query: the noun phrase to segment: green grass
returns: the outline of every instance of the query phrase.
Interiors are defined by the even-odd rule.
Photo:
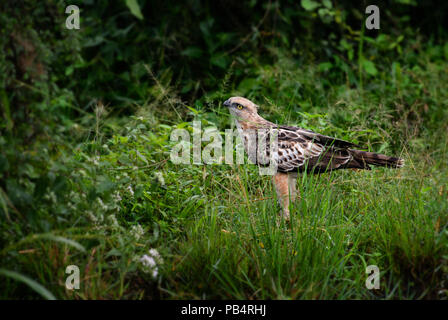
[[[205,213],[186,226],[186,237],[180,244],[175,256],[180,260],[166,277],[171,279],[169,289],[173,298],[285,299],[407,298],[437,297],[437,290],[442,289],[441,253],[447,249],[439,226],[447,224],[446,213],[428,209],[427,203],[435,200],[433,195],[423,193],[421,187],[422,180],[410,169],[389,172],[383,168],[374,172],[336,173],[331,177],[303,177],[299,184],[303,197],[295,205],[290,223],[285,225],[279,218],[275,197],[269,182],[264,179],[255,184],[256,172],[247,173],[242,167],[233,172],[230,179],[215,177],[224,188],[214,192],[214,198],[219,198],[205,206]],[[378,265],[381,271],[381,290],[368,291],[364,285],[366,278],[365,267],[372,264]],[[216,184],[212,179],[204,184],[211,187]],[[205,170],[216,176],[211,168]]]
[[[138,107],[136,114],[130,118],[107,116],[107,112],[96,112],[69,127],[66,132],[73,140],[48,140],[23,150],[30,164],[17,173],[30,180],[7,182],[9,193],[2,192],[1,249],[0,298],[35,298],[41,295],[65,299],[409,299],[448,299],[446,287],[448,243],[447,132],[448,83],[445,63],[433,63],[423,54],[417,67],[405,67],[398,85],[387,69],[376,78],[364,78],[363,92],[342,82],[328,83],[316,66],[291,66],[293,60],[279,53],[276,65],[258,67],[253,90],[234,89],[235,83],[188,108],[179,101],[174,89],[157,84],[153,89],[161,92],[156,99]],[[272,121],[297,125],[365,145],[371,150],[405,157],[406,167],[396,170],[377,168],[371,171],[341,171],[320,175],[299,175],[298,186],[302,198],[294,203],[289,224],[279,218],[279,207],[269,177],[260,175],[254,165],[173,165],[168,158],[173,143],[169,141],[171,130],[182,127],[190,129],[193,118],[201,121],[203,127],[217,126],[222,132],[231,125],[226,110],[219,104],[233,92],[246,95],[262,105],[261,114]],[[158,274],[155,279],[138,260],[152,248],[156,248],[164,260],[158,264]],[[81,272],[81,290],[65,290],[65,267],[72,264],[78,265]],[[368,290],[365,286],[367,265],[377,265],[382,273],[380,290]],[[21,202],[24,206],[14,207],[9,204]]]

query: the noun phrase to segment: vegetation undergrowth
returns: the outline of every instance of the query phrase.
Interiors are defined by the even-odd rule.
[[[82,34],[55,33],[63,16],[54,12],[43,35],[26,31],[26,23],[35,25],[46,11],[33,11],[33,1],[23,1],[24,8],[34,12],[15,35],[0,43],[3,49],[0,99],[3,115],[0,131],[0,299],[47,298],[72,299],[447,299],[448,243],[448,149],[448,43],[442,34],[411,31],[406,20],[395,21],[392,9],[383,16],[399,25],[406,38],[389,29],[374,35],[360,28],[359,14],[346,3],[303,1],[299,5],[253,4],[255,32],[240,26],[231,30],[220,18],[213,18],[220,5],[206,3],[200,8],[188,7],[202,18],[196,32],[174,27],[184,24],[195,30],[191,21],[171,18],[182,6],[161,10],[159,18],[139,20],[126,5],[112,9],[102,0],[95,9],[86,4],[86,27]],[[174,129],[186,129],[192,134],[193,121],[200,121],[202,128],[216,128],[222,133],[233,125],[222,102],[233,95],[245,96],[260,105],[260,114],[270,121],[298,126],[365,146],[368,150],[404,157],[407,166],[396,170],[377,168],[371,171],[340,171],[319,175],[299,175],[300,200],[293,204],[290,222],[281,221],[276,196],[268,176],[260,176],[257,168],[249,164],[180,165],[170,162],[170,152],[176,143],[169,138]],[[33,72],[21,72],[23,59],[10,68],[10,46],[27,48],[26,41],[43,57],[34,59]],[[68,265],[79,266],[81,279],[80,290],[65,289]],[[380,290],[368,290],[365,285],[368,265],[380,267]],[[303,34],[301,43],[287,32],[299,16],[301,28],[308,28],[318,40]],[[17,23],[17,8],[9,0],[0,6],[12,14],[0,14],[0,22]],[[98,20],[103,16],[108,29],[101,34]],[[45,54],[46,49],[66,59],[68,66],[51,54]],[[148,40],[153,49],[138,42]],[[139,0],[141,9],[150,4]]]

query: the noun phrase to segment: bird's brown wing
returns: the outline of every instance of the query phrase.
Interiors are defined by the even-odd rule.
[[[306,129],[290,126],[280,126],[279,128],[287,131],[291,131],[296,133],[305,138],[310,139],[325,146],[332,146],[342,148],[351,148],[356,147],[360,148],[360,146],[351,142],[320,134]]]
[[[278,167],[278,171],[285,172],[299,171],[320,172],[339,169],[346,168],[348,164],[357,166],[353,162],[353,156],[348,148],[355,145],[349,142],[315,133],[311,131],[294,127],[278,127],[278,150],[276,159]]]

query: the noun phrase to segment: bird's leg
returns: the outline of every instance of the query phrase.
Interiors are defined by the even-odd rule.
[[[288,184],[290,196],[290,198],[292,202],[296,201],[299,196],[299,192],[297,188],[297,173],[289,173],[288,176]]]
[[[295,174],[291,174],[278,172],[273,176],[273,180],[274,184],[280,204],[281,204],[283,213],[283,217],[287,220],[289,220],[289,207],[290,201],[295,201],[297,197],[296,181],[297,175]]]

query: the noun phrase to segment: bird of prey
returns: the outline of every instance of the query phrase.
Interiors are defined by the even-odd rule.
[[[248,99],[241,97],[231,97],[223,103],[235,118],[235,122],[246,152],[249,154],[248,138],[250,132],[264,130],[276,130],[277,149],[270,156],[275,159],[277,165],[276,172],[273,176],[273,181],[282,210],[283,217],[288,220],[289,216],[290,202],[296,200],[298,194],[296,186],[297,172],[312,173],[319,173],[342,169],[362,169],[371,170],[370,165],[392,168],[401,168],[404,164],[404,159],[388,156],[372,152],[368,152],[354,149],[357,145],[353,143],[327,136],[297,127],[280,125],[267,121],[258,114],[258,106]],[[269,157],[269,141],[262,146]]]

